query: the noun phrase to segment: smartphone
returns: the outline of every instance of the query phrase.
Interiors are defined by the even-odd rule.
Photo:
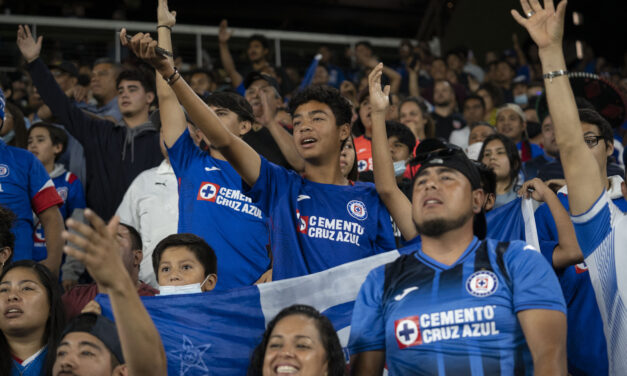
[[[173,59],[173,55],[172,52],[166,50],[160,47],[155,47],[155,52],[159,55],[163,57],[172,57]],[[126,38],[129,42],[132,38],[132,36],[128,34],[126,34]]]

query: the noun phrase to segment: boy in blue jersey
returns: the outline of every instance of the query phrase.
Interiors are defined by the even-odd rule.
[[[173,91],[161,77],[157,77],[157,93],[159,100],[163,139],[168,149],[169,160],[179,183],[179,210],[178,233],[193,233],[204,239],[215,252],[219,261],[218,268],[219,279],[216,286],[217,291],[255,284],[270,268],[271,263],[267,248],[268,240],[267,218],[243,191],[241,178],[219,149],[204,140],[208,147],[206,151],[196,147],[189,133],[184,113]],[[228,128],[229,133],[238,138],[249,131],[254,120],[251,107],[242,96],[231,93],[215,93],[206,98],[210,107]],[[167,5],[160,4],[157,12],[159,24],[174,26],[175,18],[167,9]],[[159,43],[163,49],[172,50],[170,30],[166,28],[159,28]]]
[[[44,166],[51,178],[59,195],[63,200],[63,204],[59,208],[64,221],[70,217],[83,222],[83,212],[86,206],[84,194],[81,182],[74,174],[66,170],[62,164],[55,163],[64,151],[67,145],[68,137],[64,130],[51,124],[40,122],[32,125],[27,134],[28,150],[35,155]],[[44,234],[42,224],[38,220],[34,234],[35,248],[34,260],[40,260],[46,258],[47,253]]]
[[[9,146],[0,140],[0,203],[14,212],[18,218],[12,230],[16,237],[13,260],[34,259],[33,231],[35,227],[33,221],[33,211],[40,220],[47,235],[46,243],[49,251],[47,257],[41,262],[57,275],[61,262],[63,241],[60,236],[64,228],[63,221],[58,208],[63,203],[43,165],[28,151]],[[4,95],[0,90],[0,129],[4,122]]]
[[[580,249],[588,270],[603,323],[609,362],[609,374],[627,374],[627,358],[624,354],[627,343],[627,280],[624,271],[627,267],[627,253],[624,248],[627,243],[627,216],[610,200],[598,161],[594,156],[595,152],[589,145],[595,146],[605,152],[599,142],[603,137],[596,134],[585,134],[586,123],[580,119],[568,77],[562,47],[566,1],[554,7],[553,1],[545,1],[544,9],[537,1],[520,1],[527,19],[514,10],[512,14],[519,24],[526,28],[533,40],[537,44],[543,71],[549,110],[554,124],[556,137],[568,190],[569,207]],[[579,262],[575,256],[573,264]],[[552,258],[555,264],[555,253]]]
[[[481,212],[485,197],[478,170],[460,150],[444,150],[429,154],[423,159],[413,186],[412,207],[413,222],[422,239],[422,246],[414,253],[402,256],[393,263],[374,269],[368,276],[360,291],[354,307],[349,344],[351,355],[351,371],[356,375],[380,375],[386,363],[390,375],[499,374],[566,374],[565,345],[566,320],[564,302],[554,273],[539,252],[522,242],[500,243],[494,240],[480,241],[477,237],[485,236],[485,228],[478,227],[473,235],[475,219],[483,222]],[[374,70],[370,78],[371,90],[382,103],[390,92],[381,90],[380,71]]]
[[[290,103],[294,129],[293,138],[298,152],[305,161],[304,177],[269,163],[226,127],[221,115],[205,105],[194,93],[167,60],[154,53],[155,43],[148,35],[138,34],[128,43],[122,38],[123,43],[130,45],[134,52],[153,65],[163,77],[167,78],[172,88],[194,122],[208,138],[213,148],[221,153],[239,174],[246,186],[245,192],[270,220],[270,238],[273,260],[273,279],[282,279],[313,273],[395,248],[390,217],[371,184],[350,183],[341,173],[339,159],[342,146],[350,134],[351,106],[336,90],[328,87],[311,87],[297,94]],[[125,29],[121,35],[125,37]]]

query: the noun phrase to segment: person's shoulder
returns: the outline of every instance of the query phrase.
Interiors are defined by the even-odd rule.
[[[68,291],[63,294],[63,298],[76,299],[88,295],[96,296],[98,292],[98,288],[96,282],[91,284],[85,284],[77,285],[73,287]]]
[[[521,240],[502,241],[497,239],[486,239],[487,247],[488,251],[495,254],[500,257],[508,254],[512,255],[527,251],[540,253],[534,246],[533,246]]]
[[[159,290],[158,290],[147,284],[143,282],[140,282],[140,283],[137,290],[139,295],[142,296],[154,296],[158,294],[159,294]]]

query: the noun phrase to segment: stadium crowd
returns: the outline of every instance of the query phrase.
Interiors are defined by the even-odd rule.
[[[222,70],[185,69],[173,53],[171,34],[176,25],[176,12],[168,10],[167,0],[158,0],[156,32],[131,34],[122,28],[119,41],[131,52],[123,63],[100,57],[88,68],[66,60],[44,61],[41,57],[43,36],[34,37],[26,24],[17,28],[17,45],[25,62],[22,72],[0,76],[0,375],[159,375],[164,374],[333,375],[431,375],[458,374],[627,375],[627,273],[625,198],[623,136],[627,127],[627,62],[616,68],[601,59],[566,61],[563,54],[565,2],[523,0],[511,16],[527,31],[534,45],[524,52],[516,37],[510,50],[488,54],[480,65],[467,48],[455,48],[438,57],[424,42],[402,41],[397,62],[381,62],[368,40],[355,44],[352,67],[337,66],[325,45],[300,78],[270,62],[270,44],[262,34],[249,37],[245,62],[234,59],[227,20],[220,23],[218,41]],[[235,316],[228,308],[252,286],[282,286],[351,263],[358,264],[392,251],[394,261],[377,264],[358,278],[357,290],[348,298],[349,337],[342,336],[328,296],[301,296],[266,319],[251,348],[232,340],[230,345],[248,361],[240,371],[220,371],[222,364],[201,361],[209,345],[185,358],[167,346],[163,327],[185,325],[185,317],[157,318],[155,307],[185,303],[192,317],[195,301],[216,299],[229,303],[219,309]],[[322,282],[339,291],[353,291],[329,278]]]

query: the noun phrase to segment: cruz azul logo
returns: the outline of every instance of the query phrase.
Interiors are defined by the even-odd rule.
[[[347,209],[349,214],[354,218],[362,221],[366,219],[368,215],[367,210],[365,204],[361,201],[355,200],[351,200],[347,205]]]
[[[492,295],[496,290],[498,286],[498,280],[496,275],[492,272],[486,270],[482,270],[471,274],[467,280],[466,284],[466,288],[469,293],[474,296],[479,297],[486,297]]]
[[[0,177],[5,177],[9,175],[9,167],[5,164],[0,164]]]
[[[299,233],[311,238],[326,239],[333,241],[352,244],[360,246],[360,238],[364,233],[364,227],[357,223],[352,221],[325,217],[312,215],[304,216],[297,208],[296,213],[296,228]]]
[[[198,191],[197,198],[198,201],[206,201],[215,203],[215,204],[228,207],[238,212],[246,213],[260,219],[262,218],[261,210],[252,204],[252,200],[246,195],[242,194],[240,190],[227,188],[211,182],[202,182]]]
[[[400,349],[404,349],[412,346],[421,345],[422,343],[422,339],[420,331],[419,316],[412,316],[395,321],[395,332],[397,343]]]

